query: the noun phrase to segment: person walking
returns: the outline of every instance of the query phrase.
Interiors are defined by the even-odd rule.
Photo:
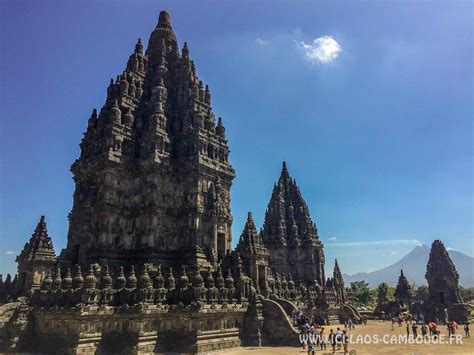
[[[311,326],[308,338],[308,346],[307,351],[308,355],[315,355],[316,336],[314,327]]]
[[[470,338],[469,327],[469,323],[466,321],[464,325],[464,329],[465,335],[466,338]]]
[[[328,339],[330,344],[332,348],[332,352],[335,353],[336,349],[336,335],[333,331],[333,329],[330,329],[330,331]]]
[[[423,323],[421,327],[422,336],[424,339],[427,338],[427,327],[425,323]]]
[[[413,338],[417,338],[417,330],[418,326],[415,320],[412,325]]]
[[[410,325],[407,321],[406,325],[406,329],[407,337],[411,336],[410,335]]]
[[[324,334],[325,328],[323,327],[321,327],[320,334],[320,350],[326,350],[326,341],[325,337],[326,335]]]
[[[343,334],[340,328],[338,327],[336,331],[336,338],[337,350],[341,350],[341,342],[342,334]]]
[[[347,334],[346,330],[344,330],[342,336],[341,336],[343,347],[344,354],[348,354],[348,350],[349,336]]]

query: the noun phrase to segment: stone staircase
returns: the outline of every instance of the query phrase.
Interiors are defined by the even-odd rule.
[[[362,323],[362,317],[357,309],[353,306],[349,304],[345,303],[343,303],[342,306],[350,315],[354,322],[358,323],[358,324]]]
[[[285,308],[280,305],[279,300],[264,299],[262,300],[263,306],[263,310],[264,322],[263,326],[264,338],[266,341],[266,345],[300,346],[299,337],[299,330],[295,327],[293,325],[291,318],[291,311],[289,314],[285,309],[290,309],[286,304]]]
[[[9,340],[11,336],[11,324],[18,309],[20,305],[20,302],[10,302],[0,306],[0,351],[2,352],[8,349],[10,345]]]

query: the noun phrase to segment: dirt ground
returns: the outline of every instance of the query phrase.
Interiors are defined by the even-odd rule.
[[[474,354],[474,341],[470,338],[465,338],[461,325],[457,332],[458,334],[457,344],[455,337],[450,344],[445,326],[438,327],[441,332],[440,343],[412,343],[414,344],[406,343],[402,338],[402,343],[394,344],[389,343],[399,336],[406,335],[405,323],[400,328],[396,323],[394,330],[391,330],[391,322],[369,321],[367,326],[361,325],[356,325],[356,329],[348,332],[352,337],[348,349],[356,351],[348,354],[371,354],[376,355],[380,354],[405,355],[424,355],[441,354],[445,355],[452,354]],[[307,352],[301,348],[291,347],[244,347],[220,351],[215,353],[217,355],[223,354],[242,355],[270,355],[307,354]],[[333,354],[329,346],[326,351],[317,350],[315,354],[325,355]],[[336,329],[337,325],[326,327],[325,332],[329,332],[329,329]],[[343,354],[342,350],[336,350],[336,354]],[[378,336],[378,343],[375,345],[375,336]],[[372,343],[362,343],[364,339]],[[420,328],[417,332],[421,333]]]

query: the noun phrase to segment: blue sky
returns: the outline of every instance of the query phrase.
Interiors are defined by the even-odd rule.
[[[79,155],[79,144],[92,108],[103,106],[109,79],[121,73],[138,37],[146,43],[162,9],[169,10],[180,45],[187,40],[200,78],[211,87],[215,114],[223,117],[231,150],[230,159],[237,172],[232,197],[234,244],[238,238],[249,210],[260,228],[273,184],[280,174],[282,160],[286,160],[291,174],[297,180],[325,246],[328,268],[337,256],[344,273],[375,270],[398,260],[419,243],[429,244],[438,237],[450,247],[473,256],[472,182],[473,14],[470,1],[384,1],[329,2],[289,1],[41,1],[1,1],[1,105],[0,270],[5,273],[15,271],[14,258],[31,234],[41,214],[45,214],[57,253],[66,243],[67,217],[72,205],[73,182],[68,168]]]

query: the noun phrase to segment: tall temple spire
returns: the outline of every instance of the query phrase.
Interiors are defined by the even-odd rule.
[[[73,208],[71,212],[67,247],[60,256],[62,266],[71,267],[77,263],[85,267],[92,263],[119,255],[122,249],[146,248],[149,253],[143,262],[154,262],[173,251],[176,255],[176,261],[183,255],[187,255],[190,266],[207,263],[215,254],[223,258],[231,250],[231,236],[230,189],[235,173],[228,160],[229,150],[222,121],[217,122],[211,104],[211,91],[198,77],[186,43],[181,54],[168,12],[161,11],[157,24],[150,36],[144,54],[141,39],[137,42],[124,70],[107,88],[107,99],[99,114],[91,117],[81,145],[81,155],[71,167],[76,185]],[[119,260],[110,260],[111,273],[119,268]],[[146,213],[140,212],[144,205],[148,206]],[[173,198],[177,192],[182,198]],[[190,230],[190,220],[194,227]]]
[[[324,260],[324,255],[322,251],[322,245],[317,234],[317,229],[311,218],[308,207],[301,194],[295,180],[290,176],[286,162],[283,162],[280,176],[273,189],[271,197],[266,210],[262,234],[264,244],[270,251],[270,262],[276,265],[277,272],[285,273],[292,272],[295,279],[316,280],[322,285],[324,281],[324,271],[321,264]],[[305,266],[295,259],[302,258],[296,250],[301,248],[308,255],[303,259],[312,266]],[[287,270],[292,263],[300,266],[301,270],[294,272]]]
[[[283,162],[281,174],[279,179],[273,190],[271,198],[265,216],[265,220],[263,229],[264,237],[279,241],[284,244],[305,241],[316,242],[318,238],[315,226],[311,219],[308,208],[295,181],[291,177],[287,168],[286,162]]]

